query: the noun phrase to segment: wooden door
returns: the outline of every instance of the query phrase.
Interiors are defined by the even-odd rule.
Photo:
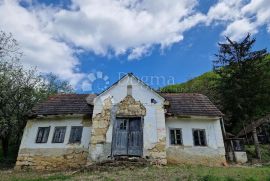
[[[129,123],[128,119],[117,119],[114,126],[113,137],[112,153],[115,157],[115,155],[121,156],[119,155],[127,155],[128,153],[128,133],[128,123]]]
[[[128,148],[128,155],[133,156],[140,156],[142,155],[143,145],[143,134],[142,129],[141,118],[131,118],[133,119],[129,119],[129,131]]]
[[[127,119],[117,119],[114,125],[112,151],[113,156],[123,156],[121,155],[130,156],[140,156],[142,155],[143,145],[143,138],[142,123],[141,118],[131,118]]]

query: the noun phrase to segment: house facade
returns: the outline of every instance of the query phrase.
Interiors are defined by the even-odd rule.
[[[206,96],[199,94],[184,94],[158,93],[152,89],[132,74],[127,74],[105,91],[98,95],[88,94],[62,94],[51,97],[46,101],[36,106],[25,128],[16,164],[17,169],[29,168],[39,170],[49,170],[73,168],[79,168],[91,163],[124,156],[144,158],[155,164],[179,163],[213,165],[220,165],[225,163],[225,152],[220,121],[222,114],[211,102]]]

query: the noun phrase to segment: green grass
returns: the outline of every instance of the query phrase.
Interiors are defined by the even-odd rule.
[[[86,171],[81,173],[71,174],[72,172],[39,173],[35,172],[18,172],[9,170],[7,171],[0,171],[0,180],[3,181],[9,180],[14,181],[37,181],[68,180],[102,180],[106,181],[127,180],[144,180],[148,181],[152,180],[165,181],[169,180],[176,181],[243,181],[270,181],[270,167],[212,167],[198,166],[171,165],[162,167],[151,166],[144,168],[135,168],[116,169],[105,171]]]
[[[43,177],[39,178],[14,178],[10,180],[15,181],[45,181],[60,180],[58,181],[63,180],[70,180],[71,178],[71,176],[66,175],[62,175],[60,174],[58,175],[54,175],[42,178]]]
[[[262,161],[265,162],[269,162],[270,160],[270,145],[260,145],[262,157]],[[254,158],[256,158],[255,149],[254,145],[246,145],[245,147],[247,154],[247,155],[249,159]]]

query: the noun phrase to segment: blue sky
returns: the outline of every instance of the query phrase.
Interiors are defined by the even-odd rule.
[[[235,40],[241,40],[249,31],[257,40],[255,49],[270,48],[270,7],[270,2],[266,0],[177,0],[172,0],[168,2],[160,0],[155,1],[123,0],[75,0],[71,1],[58,0],[8,1],[0,0],[0,11],[6,15],[13,12],[9,22],[0,22],[0,29],[12,33],[21,45],[25,55],[22,61],[25,66],[35,66],[42,72],[52,72],[64,79],[69,80],[79,93],[99,92],[116,81],[125,73],[132,72],[151,86],[157,88],[173,83],[182,83],[212,69],[212,63],[218,50],[218,42],[224,41],[225,34]],[[163,81],[150,81],[154,77]]]

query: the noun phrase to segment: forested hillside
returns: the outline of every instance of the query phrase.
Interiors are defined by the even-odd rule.
[[[218,104],[218,96],[216,88],[218,83],[219,77],[219,75],[211,71],[212,72],[207,72],[186,82],[184,83],[177,84],[173,85],[171,85],[161,88],[160,92],[179,93],[200,93],[210,97],[208,98],[216,104]]]

